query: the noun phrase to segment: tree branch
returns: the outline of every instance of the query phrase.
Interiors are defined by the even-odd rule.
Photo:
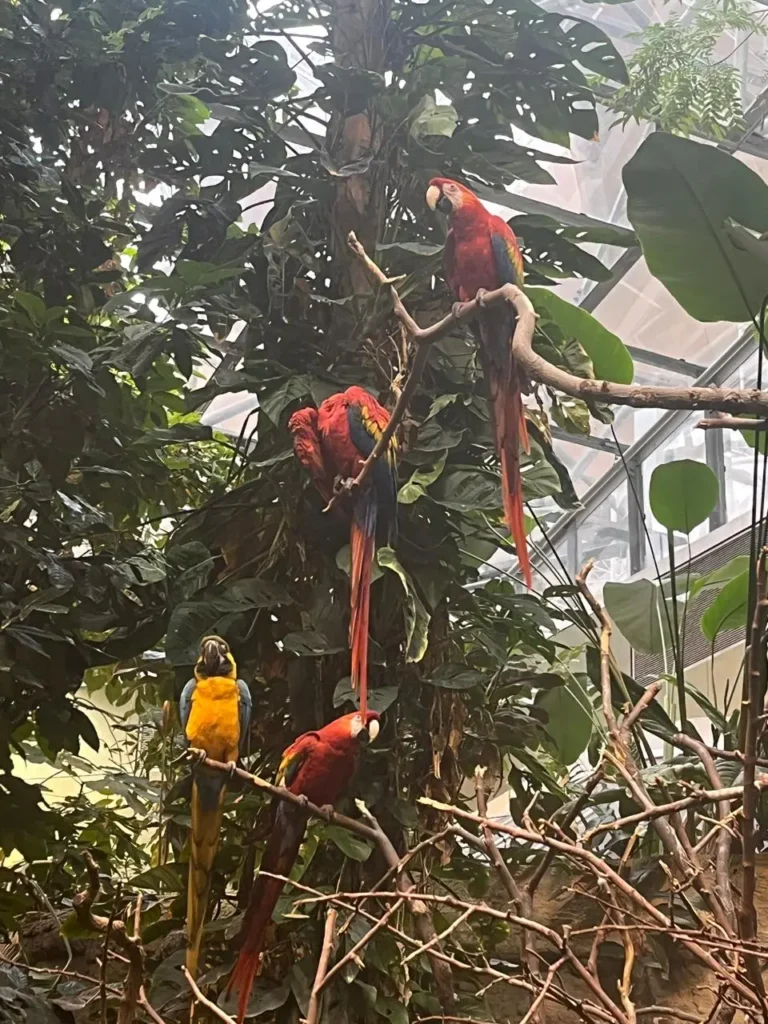
[[[704,429],[727,429],[740,430],[763,431],[768,430],[768,419],[754,419],[746,417],[724,416],[714,418],[707,418],[703,419],[697,423],[697,427]]]
[[[78,920],[82,926],[112,939],[126,953],[129,963],[129,967],[125,982],[118,1015],[118,1024],[133,1024],[143,984],[144,976],[145,955],[139,936],[129,937],[124,921],[94,915],[92,908],[100,892],[100,883],[98,866],[89,851],[84,851],[83,855],[88,875],[88,887],[73,898],[72,905]]]
[[[768,621],[768,606],[766,561],[768,549],[764,548],[759,555],[757,565],[757,591],[747,664],[749,699],[748,705],[741,712],[747,716],[744,749],[742,844],[742,895],[738,916],[740,937],[744,940],[753,940],[756,935],[757,922],[754,902],[755,892],[755,819],[758,799],[755,772],[759,726],[766,681],[766,665],[765,634]],[[746,963],[748,974],[761,996],[768,1017],[768,1009],[765,1002],[765,990],[759,966],[754,957],[747,956]]]
[[[455,806],[427,797],[420,797],[419,802],[443,813],[473,822],[482,827],[487,827],[528,844],[546,846],[570,858],[585,863],[598,878],[603,878],[615,889],[620,891],[646,915],[665,929],[670,929],[671,921],[658,908],[593,852],[573,843],[528,829],[482,818],[478,815]],[[693,939],[680,938],[681,943],[699,960],[735,990],[752,1005],[760,1005],[758,998],[750,988]]]
[[[233,773],[256,788],[264,790],[273,796],[302,808],[307,815],[336,824],[374,843],[378,848],[389,868],[396,874],[398,886],[405,892],[412,888],[412,884],[401,869],[399,857],[389,838],[373,815],[358,801],[358,806],[369,820],[368,825],[327,808],[315,805],[302,796],[294,794],[284,787],[274,785],[240,768],[232,769],[231,765],[202,756],[203,752],[189,747],[185,754],[188,759],[226,773]],[[429,956],[439,998],[444,1009],[450,1009],[455,1001],[451,968],[436,956],[434,949],[430,948]],[[416,932],[422,942],[429,943],[436,935],[428,909],[423,903],[411,904]],[[335,971],[335,966],[329,974]]]
[[[219,1020],[227,1024],[236,1024],[234,1018],[227,1014],[219,1007],[205,996],[203,994],[184,964],[181,968],[194,997],[194,1002],[204,1007],[208,1010]]]
[[[327,910],[323,941],[312,990],[311,992],[305,1024],[317,1024],[320,1008],[320,992],[327,976],[328,966],[333,947],[335,930],[338,912],[332,904]]]
[[[504,861],[496,844],[492,830],[483,828],[482,833],[485,850],[519,916],[526,918],[531,918],[533,901],[530,889],[521,890]],[[520,932],[521,958],[533,980],[539,977],[538,962],[534,952],[529,947],[527,930],[523,927]],[[485,768],[476,767],[475,772],[475,792],[478,811],[483,818],[487,817],[487,802],[484,784]],[[525,1016],[533,1024],[544,1024],[542,1013],[539,1009],[541,1001],[536,998]]]
[[[459,324],[474,319],[482,307],[506,301],[515,307],[517,319],[512,345],[513,355],[529,379],[579,399],[643,408],[716,410],[735,414],[768,413],[768,392],[755,389],[700,387],[673,387],[630,385],[578,377],[550,363],[533,351],[532,344],[537,315],[530,300],[517,286],[509,284],[483,294],[481,298],[455,306],[450,314],[428,328],[420,328],[405,308],[395,286],[398,279],[387,277],[368,255],[352,233],[348,240],[354,254],[380,286],[389,287],[394,314],[403,324],[409,336],[417,345],[417,359],[424,348],[446,336]],[[415,360],[404,391],[409,390],[408,399],[418,381]],[[400,412],[400,420],[408,404],[406,399]],[[424,359],[418,369],[418,377],[427,358],[424,352]],[[398,427],[399,419],[388,436]],[[382,444],[380,454],[386,450]]]

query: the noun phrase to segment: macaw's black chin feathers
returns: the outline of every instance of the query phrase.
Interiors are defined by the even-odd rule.
[[[219,637],[211,636],[204,639],[201,645],[201,652],[197,667],[200,674],[206,677],[223,676],[228,676],[232,674],[233,668],[229,655],[229,648],[226,642]]]

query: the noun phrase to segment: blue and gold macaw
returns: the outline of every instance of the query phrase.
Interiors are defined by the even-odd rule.
[[[252,707],[251,694],[245,682],[237,678],[236,664],[226,641],[216,635],[203,638],[193,677],[185,686],[180,699],[180,718],[188,745],[203,752],[209,758],[231,764],[233,769],[238,758],[245,752]],[[196,976],[202,944],[203,927],[210,890],[213,866],[219,843],[227,776],[200,763],[193,768],[191,811],[190,860],[187,911],[187,947],[186,966],[192,976]]]

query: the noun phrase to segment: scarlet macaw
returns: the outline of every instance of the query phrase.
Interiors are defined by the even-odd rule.
[[[471,301],[482,290],[492,290],[509,283],[522,287],[524,274],[522,257],[515,234],[502,218],[490,214],[471,190],[450,179],[432,178],[425,196],[428,206],[450,215],[450,226],[443,253],[446,281],[459,302]],[[489,389],[497,450],[501,465],[503,503],[507,526],[514,541],[520,566],[527,588],[533,585],[524,523],[519,445],[529,452],[529,443],[521,392],[521,376],[512,356],[511,345],[515,322],[514,313],[508,304],[483,308],[472,327],[478,339],[482,365]]]
[[[226,641],[217,636],[207,636],[202,640],[200,654],[194,670],[194,677],[185,686],[180,697],[180,717],[188,745],[204,752],[209,758],[234,765],[244,748],[251,716],[252,700],[246,683],[238,679],[236,664]],[[187,942],[186,966],[192,976],[196,975],[202,944],[203,928],[210,890],[213,865],[219,843],[227,776],[218,771],[197,764],[193,769],[191,810],[190,860],[187,909]]]
[[[374,712],[356,712],[341,717],[320,729],[300,735],[284,752],[277,776],[277,784],[319,806],[332,806],[341,796],[352,778],[362,745],[375,740],[379,732],[379,715]],[[238,1024],[243,1023],[253,982],[259,970],[265,932],[285,882],[264,874],[288,876],[297,857],[305,832],[307,816],[301,807],[273,797],[271,831],[237,941],[242,944],[228,988],[238,993]]]
[[[389,419],[389,413],[364,389],[355,386],[325,399],[317,410],[306,408],[293,413],[288,425],[294,437],[294,450],[299,460],[309,472],[322,497],[328,500],[335,481],[356,477],[364,461],[371,453]],[[389,545],[395,541],[397,522],[396,442],[393,437],[384,456],[376,461],[371,472],[371,481],[354,494],[350,534],[351,563],[349,643],[351,652],[351,675],[353,688],[359,688],[361,713],[365,715],[367,707],[368,656],[371,573],[378,519],[381,514]]]

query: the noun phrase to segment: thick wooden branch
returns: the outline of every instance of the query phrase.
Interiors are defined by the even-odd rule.
[[[730,878],[730,866],[732,834],[726,823],[731,814],[729,800],[719,800],[717,805],[720,822],[716,860],[716,887],[721,902],[728,915],[732,930],[736,931],[737,923]],[[723,789],[722,781],[716,767],[713,755],[702,742],[683,734],[677,734],[674,739],[675,744],[696,753],[702,763],[711,786],[715,789]]]
[[[349,244],[356,256],[379,285],[389,289],[395,315],[404,326],[409,336],[417,345],[417,358],[424,348],[446,336],[457,324],[473,320],[483,307],[496,303],[508,302],[515,307],[517,322],[512,345],[513,354],[529,379],[579,399],[642,408],[713,410],[740,415],[751,413],[768,414],[768,390],[707,387],[676,387],[629,385],[593,379],[580,378],[550,363],[533,351],[532,344],[537,316],[530,300],[517,286],[509,285],[485,293],[479,298],[456,306],[449,315],[427,328],[421,328],[407,311],[397,291],[397,279],[387,277],[365,251],[354,235],[350,235]],[[392,433],[397,428],[426,361],[426,351],[417,375],[415,361],[404,390],[413,382]]]

